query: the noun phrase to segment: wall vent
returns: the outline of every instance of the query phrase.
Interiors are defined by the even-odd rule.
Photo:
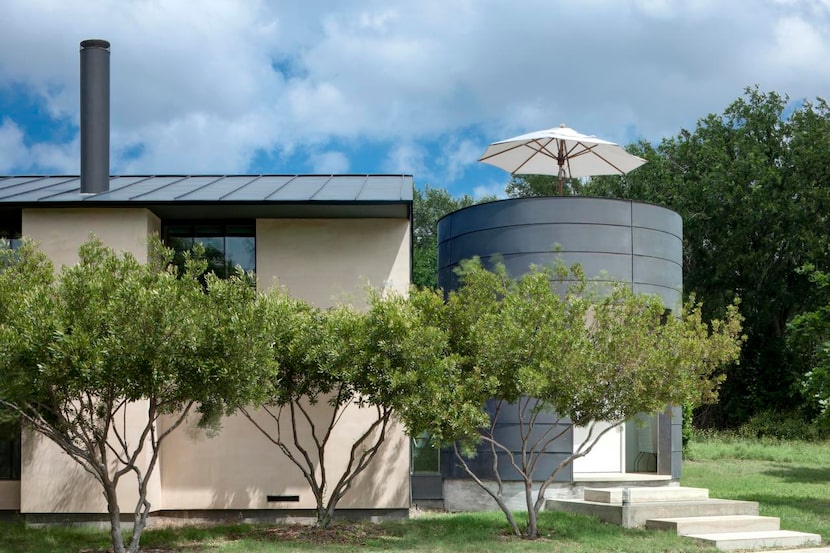
[[[299,502],[299,495],[267,495],[267,502]]]

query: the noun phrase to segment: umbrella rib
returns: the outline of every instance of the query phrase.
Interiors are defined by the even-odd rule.
[[[537,155],[545,155],[553,159],[557,159],[557,156],[552,154],[547,148],[550,143],[555,141],[555,139],[550,139],[544,143],[537,139],[535,139],[531,142],[527,143],[519,143],[506,149],[488,156],[484,156],[478,161],[486,161],[491,158],[501,155],[507,152],[523,148],[527,148],[533,151],[524,160],[516,166],[516,168],[510,171],[513,174],[520,173],[521,169]]]
[[[594,150],[598,145],[589,146],[579,141],[568,153],[568,160],[572,157],[578,157],[583,155],[592,154],[607,164],[621,174],[625,174],[625,172],[612,162]],[[582,146],[583,150],[571,155],[571,152],[578,146]]]
[[[537,155],[544,155],[559,162],[559,158],[558,153],[555,155],[547,148],[552,142],[558,145],[558,140],[553,138],[547,140],[543,145],[539,139],[535,139],[530,143],[522,144],[535,152],[528,157],[511,172],[514,174],[521,174],[521,169]],[[534,148],[533,145],[538,145],[538,149]]]

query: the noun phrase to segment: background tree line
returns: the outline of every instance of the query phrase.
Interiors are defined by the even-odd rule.
[[[696,412],[699,426],[736,427],[754,418],[812,420],[827,411],[830,398],[827,363],[830,349],[830,318],[826,280],[830,262],[830,111],[823,98],[791,104],[787,96],[750,87],[721,113],[702,116],[693,130],[681,129],[678,134],[653,144],[644,140],[626,147],[630,152],[647,159],[648,163],[627,175],[568,180],[565,193],[645,201],[672,209],[683,217],[684,294],[702,301],[705,319],[720,316],[736,294],[740,297],[747,339],[739,362],[728,367],[719,402]],[[436,210],[469,204],[473,199],[428,201],[445,194],[441,189],[428,188],[416,195],[415,220],[416,236],[432,236],[422,228],[444,215]],[[556,177],[528,175],[513,177],[505,189],[508,197],[556,196]],[[416,240],[415,259],[426,263],[423,248],[432,244]],[[418,274],[418,284],[433,284]],[[763,420],[757,431],[765,432]]]

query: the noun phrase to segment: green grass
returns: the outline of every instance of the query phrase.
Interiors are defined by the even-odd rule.
[[[542,539],[530,541],[508,536],[506,523],[501,513],[469,513],[465,514],[426,514],[410,520],[373,525],[368,523],[344,523],[323,534],[311,529],[289,526],[242,525],[158,530],[147,530],[141,542],[144,551],[240,553],[308,552],[315,551],[347,552],[380,551],[403,552],[514,552],[581,553],[612,552],[649,553],[659,552],[697,553],[714,551],[668,533],[626,529],[602,523],[587,517],[562,513],[544,513],[541,519]],[[18,523],[0,523],[0,552],[39,552],[96,553],[106,551],[108,534],[75,528],[29,529]]]
[[[153,552],[265,553],[326,551],[335,552],[381,551],[398,552],[517,552],[578,553],[613,552],[639,553],[670,552],[677,553],[715,551],[669,533],[624,529],[586,517],[561,513],[543,513],[540,522],[543,539],[528,541],[508,536],[506,524],[501,513],[469,513],[465,514],[427,514],[409,520],[376,525],[365,523],[343,523],[324,533],[296,526],[237,525],[148,530],[142,540],[143,550]],[[684,468],[683,485],[709,488],[712,497],[753,500],[761,502],[761,514],[781,517],[783,528],[819,533],[826,541],[830,536],[830,443],[814,443],[749,440],[720,435],[696,437]],[[0,553],[102,553],[108,549],[108,533],[78,528],[25,528],[21,523],[0,523]]]
[[[683,469],[682,485],[709,488],[711,497],[759,501],[761,515],[781,517],[781,528],[817,533],[826,541],[830,540],[830,442],[814,443],[763,439],[759,440],[718,435],[714,436],[697,436],[691,444]]]

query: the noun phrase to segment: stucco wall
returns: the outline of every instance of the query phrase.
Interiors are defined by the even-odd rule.
[[[78,249],[93,233],[107,245],[119,251],[128,251],[141,261],[147,260],[147,235],[159,230],[159,219],[145,209],[80,209],[23,209],[22,233],[36,240],[42,249],[52,260],[57,271],[61,265],[75,264],[78,259]],[[48,513],[59,512],[92,513],[107,512],[100,485],[54,443],[40,435],[24,432],[22,441],[21,492],[20,511],[26,513]],[[137,486],[133,477],[127,474],[119,487],[120,509],[130,512],[134,509],[137,496]],[[134,434],[141,425],[143,403],[131,405],[127,419],[129,432]],[[160,502],[158,467],[149,484],[148,498],[154,505]],[[145,450],[144,457],[150,454]]]
[[[162,451],[162,508],[169,510],[204,509],[313,509],[316,504],[309,486],[298,469],[241,414],[223,419],[221,433],[211,438],[195,427],[195,420],[182,430],[171,434]],[[409,451],[408,440],[399,425],[395,425],[388,433],[387,440],[372,465],[363,472],[340,504],[338,508],[407,508],[409,504]],[[335,428],[327,448],[326,465],[331,487],[348,460],[348,453],[355,436],[365,431],[374,419],[374,410],[350,407]],[[321,439],[330,418],[330,407],[322,401],[309,409]],[[299,424],[299,433],[315,464],[319,462],[306,424]],[[261,411],[254,414],[259,423],[270,429],[276,427],[273,419]],[[267,496],[299,496],[299,501],[267,502]],[[287,418],[282,426],[283,436],[291,436]]]
[[[294,294],[322,307],[344,302],[365,306],[365,284],[406,292],[410,282],[410,227],[407,219],[277,219],[257,221],[257,275],[263,288],[278,282]],[[197,429],[193,420],[166,438],[151,486],[150,499],[154,510],[271,508],[278,509],[312,508],[314,504],[308,485],[296,468],[242,416],[225,418],[222,431],[210,439]],[[140,259],[146,259],[146,236],[159,230],[159,220],[145,209],[26,209],[23,214],[23,233],[37,240],[57,266],[77,262],[77,248],[93,233],[115,249],[130,251]],[[102,513],[106,511],[100,486],[54,444],[41,436],[24,436],[22,452],[21,507],[22,513]],[[343,508],[407,508],[409,504],[409,442],[401,427],[396,424],[387,434],[387,440],[373,464],[360,477],[339,506]],[[354,407],[340,421],[327,464],[333,470],[345,463],[346,443],[371,422],[372,412]],[[134,479],[126,476],[126,486],[120,489],[122,510],[133,511],[135,499]],[[266,495],[299,495],[300,502],[267,503]],[[325,418],[328,407],[324,402],[312,408],[316,417]],[[140,421],[140,403],[129,420]],[[160,423],[161,431],[170,421],[163,419]]]
[[[160,228],[159,218],[144,208],[79,208],[41,209],[24,209],[22,219],[22,232],[39,243],[40,247],[52,260],[56,267],[74,264],[78,259],[77,253],[79,246],[88,240],[91,233],[102,240],[106,245],[120,251],[130,252],[142,261],[147,259],[147,236],[153,232],[158,233]]]
[[[267,219],[257,221],[257,273],[260,284],[267,287],[276,283],[287,288],[292,295],[303,298],[319,306],[326,307],[344,302],[359,306],[365,305],[365,284],[380,288],[386,287],[405,293],[410,283],[410,248],[409,221],[404,219]]]

